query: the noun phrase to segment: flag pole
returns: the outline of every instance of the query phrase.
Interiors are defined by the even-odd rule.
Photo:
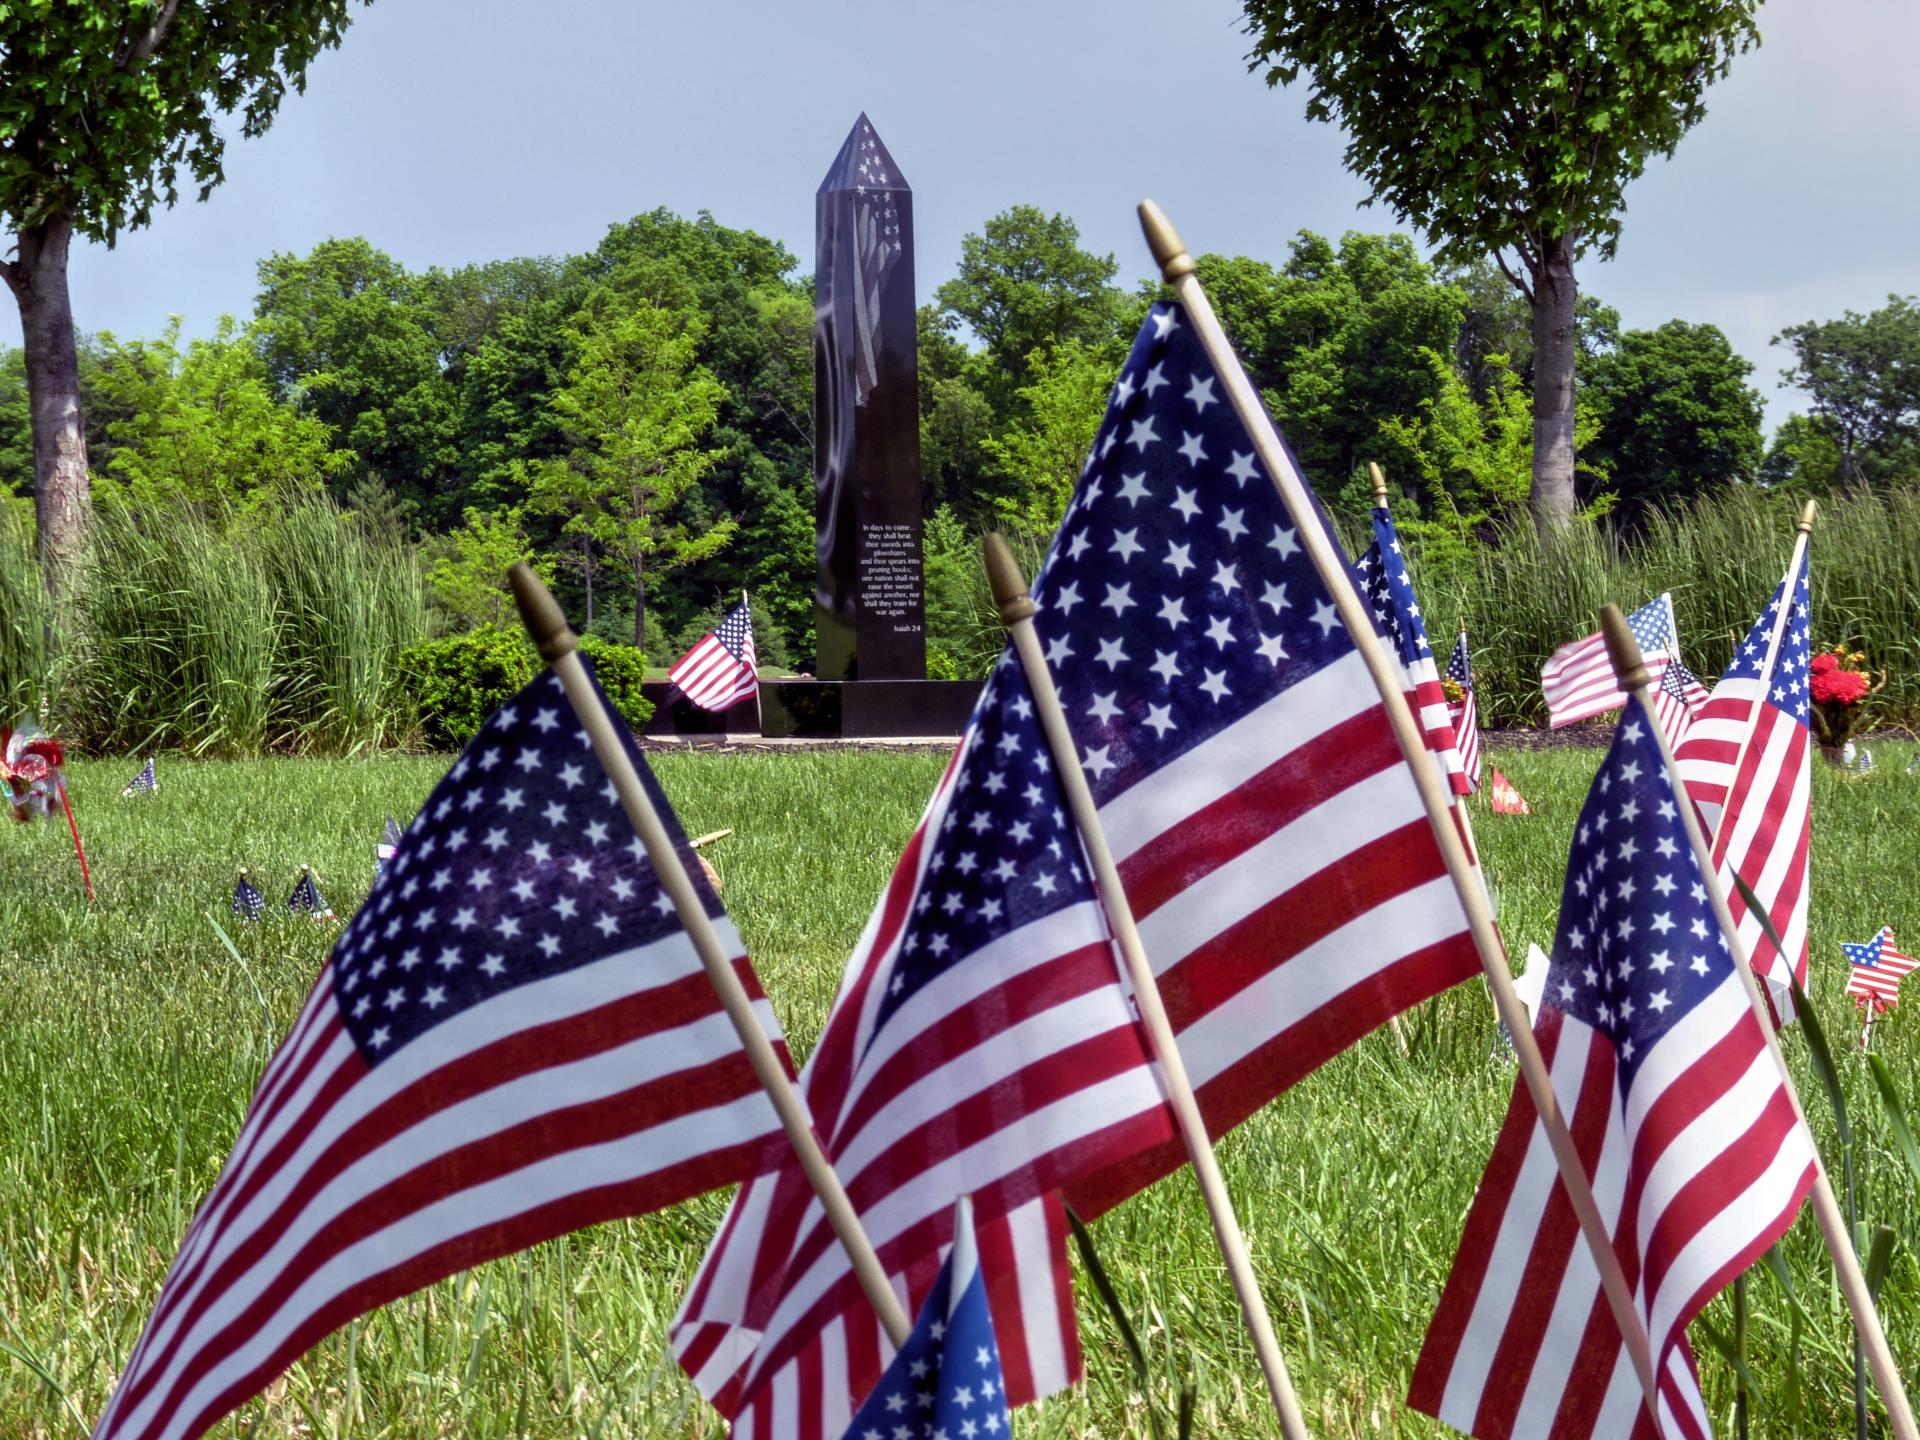
[[[1369,462],[1368,468],[1376,509],[1390,510],[1388,488],[1382,468],[1375,462]],[[1410,1056],[1410,1048],[1397,1013],[1389,1018],[1390,1029],[1404,1056]]]
[[[1037,610],[1013,555],[998,531],[985,536],[985,562],[998,611],[1019,656],[1075,824],[1094,873],[1099,895],[1124,963],[1171,1106],[1213,1224],[1220,1249],[1249,1330],[1283,1434],[1290,1440],[1308,1440],[1309,1434],[1202,1117],[1112,855],[1033,622]]]
[[[1492,919],[1486,890],[1449,814],[1450,804],[1403,693],[1394,662],[1380,643],[1368,609],[1354,588],[1348,566],[1323,527],[1305,485],[1231,347],[1196,276],[1194,262],[1164,213],[1149,199],[1139,205],[1139,216],[1150,248],[1166,282],[1175,289],[1267,471],[1295,523],[1298,538],[1335,605],[1374,682],[1419,794],[1466,918],[1499,1015],[1511,1034],[1517,1061],[1641,1387],[1650,1418],[1658,1428],[1657,1386],[1646,1329],[1594,1198],[1587,1172],[1559,1104],[1525,1009],[1515,992],[1505,945]]]
[[[1728,781],[1728,799],[1749,752],[1757,721],[1758,711],[1767,693],[1764,683],[1750,698],[1748,715],[1743,727],[1741,740]],[[1796,538],[1786,576],[1796,576],[1809,543],[1811,531],[1819,508],[1817,500],[1808,499],[1798,524]],[[1784,592],[1769,638],[1762,674],[1771,677],[1786,630],[1792,595]],[[1710,845],[1715,869],[1724,858],[1731,840],[1732,828],[1722,823],[1717,825]]]
[[[1680,800],[1679,810],[1729,953],[1799,1123],[1811,1138],[1804,1111],[1785,1060],[1767,1004],[1758,987],[1694,806],[1686,802],[1684,783],[1649,696],[1651,680],[1638,645],[1619,606],[1610,603],[1601,611],[1600,624],[1621,689],[1639,698],[1652,726],[1671,784]],[[1811,1197],[1816,1218],[1871,1367],[1894,1435],[1900,1440],[1920,1440],[1911,1406],[1889,1349],[1842,1212],[1817,1146],[1813,1146],[1815,1179]],[[1810,528],[1811,513],[1802,524]]]
[[[756,648],[756,659],[754,667],[754,694],[756,714],[756,733],[764,739],[764,719],[761,699]],[[752,622],[748,592],[743,588],[741,592],[741,601],[747,624],[750,638]]]
[[[773,1105],[792,1148],[887,1335],[896,1348],[905,1343],[911,1324],[839,1179],[821,1147],[803,1098],[760,1024],[749,997],[666,830],[576,652],[577,639],[555,599],[527,565],[516,562],[507,575],[523,624],[537,649],[558,678],[695,949],[757,1077]]]

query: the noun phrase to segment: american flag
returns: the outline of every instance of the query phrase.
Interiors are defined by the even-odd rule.
[[[758,692],[757,662],[748,604],[745,597],[724,616],[720,624],[692,647],[670,670],[669,679],[694,703],[710,711],[723,711]]]
[[[264,913],[267,904],[264,895],[249,879],[244,869],[239,873],[231,906],[232,912],[235,916],[248,921],[258,921]]]
[[[226,1167],[189,1229],[145,1330],[95,1433],[96,1440],[192,1440],[244,1402],[319,1339],[354,1317],[460,1270],[586,1225],[637,1214],[752,1176],[784,1152],[780,1128],[692,947],[595,759],[555,676],[543,674],[493,716],[433,792],[367,902],[342,933],[284,1044],[268,1064]],[[778,1034],[730,923],[692,865],[690,850],[640,756],[629,749],[771,1035]]]
[[[390,814],[386,820],[381,843],[375,847],[375,862],[374,873],[376,880],[385,866],[396,854],[402,838],[402,831],[396,820]]]
[[[1451,792],[1457,795],[1470,794],[1473,788],[1467,777],[1446,695],[1442,686],[1396,528],[1386,505],[1373,509],[1373,542],[1357,564],[1365,595],[1384,636],[1389,640],[1400,662],[1409,699],[1428,747],[1440,764]]]
[[[140,770],[122,790],[121,797],[126,798],[143,793],[157,793],[159,787],[155,773],[153,758],[148,758]]]
[[[1661,1409],[1656,1431],[1524,1083],[1518,1083],[1415,1370],[1410,1404],[1484,1440],[1517,1436],[1712,1436],[1684,1332],[1693,1316],[1790,1226],[1815,1179],[1815,1154],[1721,933],[1645,707],[1631,700],[1583,808],[1573,842],[1537,1038],[1650,1341]]]
[[[1094,894],[1018,660],[1007,653],[984,688],[966,734],[861,938],[802,1084],[818,1132],[881,1259],[912,1309],[923,1303],[950,1239],[955,1197],[971,1192],[978,1213],[987,1285],[1014,1405],[1076,1379],[1079,1362],[1058,1187],[1171,1135],[1171,1120],[1120,979],[1103,913]],[[797,1165],[750,1183],[737,1197],[674,1324],[674,1347],[683,1366],[743,1437],[833,1437],[846,1430],[856,1401],[879,1379],[889,1347]]]
[[[1850,964],[1850,976],[1844,991],[1872,1015],[1891,1008],[1898,1002],[1900,982],[1920,964],[1895,948],[1892,927],[1884,927],[1872,940],[1863,944],[1843,942],[1841,946]]]
[[[1099,813],[1210,1133],[1217,1137],[1394,1014],[1480,971],[1465,914],[1378,690],[1183,308],[1154,306],[1116,386],[1078,491],[1034,588],[1038,626]],[[1185,1162],[1185,1149],[1172,1140],[1115,1173],[1069,1189],[1076,1210],[1091,1216]],[[1296,523],[1329,531],[1315,506]]]
[[[1482,775],[1480,737],[1476,696],[1472,677],[1466,632],[1462,629],[1450,655],[1445,676],[1460,687],[1461,697],[1457,702],[1449,701],[1449,716],[1455,730],[1463,773],[1471,789],[1477,791],[1480,787]]]
[[[1808,940],[1811,740],[1809,728],[1810,596],[1808,564],[1803,553],[1778,587],[1675,753],[1682,778],[1713,839],[1712,850],[1755,975],[1766,979],[1766,994],[1776,1016],[1786,1020],[1794,1013],[1790,977],[1806,987],[1809,972]],[[1761,901],[1784,946],[1784,956],[1775,947],[1730,878],[1737,874]],[[1771,644],[1778,623],[1778,648]]]
[[[1692,672],[1677,658],[1672,658],[1662,669],[1652,693],[1653,709],[1672,747],[1680,746],[1691,729],[1696,695],[1704,703],[1706,692]]]
[[[1542,668],[1541,679],[1552,727],[1556,728],[1621,707],[1626,697],[1618,684],[1602,635],[1598,632],[1560,647]],[[1651,678],[1658,683],[1667,665],[1679,658],[1679,645],[1670,596],[1664,593],[1626,617],[1641,648]],[[1706,691],[1689,672],[1683,675],[1683,698],[1696,708],[1706,701]]]
[[[907,1340],[848,1428],[845,1440],[997,1440],[1012,1430],[1003,1375],[968,1202],[964,1197],[957,1203],[952,1248]]]
[[[298,879],[286,903],[286,908],[290,911],[307,913],[314,921],[329,922],[335,920],[334,912],[324,899],[317,887],[317,883],[309,867],[302,864]]]
[[[887,276],[905,252],[897,194],[906,192],[907,186],[863,113],[858,123],[855,196],[853,206],[856,251],[854,308],[856,326],[854,364],[856,404],[863,404],[878,381],[877,353],[882,290]]]

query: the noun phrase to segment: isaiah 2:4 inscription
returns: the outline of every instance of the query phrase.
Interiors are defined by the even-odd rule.
[[[918,524],[862,523],[860,541],[860,604],[863,612],[872,619],[887,621],[893,633],[911,634],[921,632],[924,615],[922,557]]]

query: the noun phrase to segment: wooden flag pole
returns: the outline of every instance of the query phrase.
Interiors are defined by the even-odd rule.
[[[1770,1012],[1754,977],[1694,806],[1685,802],[1685,788],[1666,737],[1649,699],[1651,682],[1637,641],[1618,605],[1609,604],[1601,611],[1600,624],[1621,689],[1639,698],[1650,721],[1672,786],[1681,802],[1678,807],[1732,960],[1799,1123],[1812,1140],[1806,1117],[1778,1041]],[[1920,1440],[1911,1406],[1889,1349],[1839,1205],[1817,1146],[1813,1146],[1815,1173],[1812,1199],[1816,1220],[1825,1241],[1897,1440]]]
[[[1196,277],[1194,262],[1166,217],[1150,199],[1138,206],[1143,230],[1165,280],[1174,287],[1266,469],[1294,521],[1299,540],[1332,599],[1373,680],[1419,794],[1463,910],[1500,1017],[1510,1033],[1517,1060],[1643,1392],[1649,1414],[1658,1429],[1657,1389],[1645,1324],[1637,1309],[1531,1028],[1530,1017],[1515,992],[1505,946],[1492,920],[1485,887],[1451,818],[1449,800],[1404,696],[1396,663],[1378,639],[1369,610],[1355,589],[1344,557],[1338,553],[1264,407],[1240,365]]]
[[[754,694],[756,713],[756,733],[764,737],[764,719],[760,694],[757,655],[757,649],[754,670]],[[741,602],[746,615],[750,638],[752,624],[748,592],[743,588],[741,592]]]
[[[1765,698],[1766,688],[1764,683],[1750,699],[1749,712],[1728,781],[1728,798],[1746,760],[1756,727],[1758,711]],[[1790,577],[1797,576],[1819,508],[1817,500],[1809,499],[1798,522],[1796,540],[1786,574]],[[1786,630],[1793,597],[1790,589],[1784,595],[1769,638],[1767,651],[1761,673],[1771,677]],[[1733,829],[1723,823],[1717,826],[1710,846],[1715,868],[1725,856]],[[1736,650],[1740,642],[1735,639]]]
[[[1376,462],[1369,462],[1368,468],[1376,509],[1389,509],[1388,487],[1382,469]],[[1389,1020],[1391,1031],[1404,1056],[1410,1056],[1410,1048],[1397,1012]]]
[[[788,1140],[860,1282],[895,1348],[905,1344],[911,1324],[839,1179],[821,1147],[804,1100],[760,1024],[749,997],[670,838],[576,652],[577,638],[549,590],[524,563],[516,563],[507,574],[523,624],[540,654],[557,675],[662,884],[688,934],[755,1073],[779,1117]]]
[[[985,536],[985,561],[995,602],[1022,664],[1053,761],[1088,859],[1172,1108],[1210,1216],[1227,1270],[1243,1311],[1283,1434],[1290,1440],[1308,1440],[1308,1432],[1223,1179],[1128,901],[1109,847],[1033,621],[1037,609],[1008,546],[996,531]]]

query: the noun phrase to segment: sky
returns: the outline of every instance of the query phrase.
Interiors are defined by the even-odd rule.
[[[954,271],[962,236],[1010,205],[1027,202],[1074,218],[1089,249],[1114,255],[1129,286],[1152,270],[1133,212],[1143,195],[1159,200],[1192,249],[1280,260],[1294,232],[1399,229],[1343,165],[1340,132],[1304,119],[1304,87],[1274,90],[1246,71],[1238,5],[1222,0],[1029,0],[665,3],[660,0],[382,0],[357,12],[340,50],[321,57],[264,138],[229,141],[225,182],[205,204],[185,201],[112,249],[76,243],[70,280],[80,328],[150,336],[178,313],[190,335],[209,332],[221,313],[250,314],[258,258],[357,233],[415,268],[590,249],[611,223],[660,206],[779,237],[811,271],[815,188],[858,113],[867,111],[915,193],[916,283],[923,301]],[[1920,91],[1911,70],[1920,46],[1920,7],[1907,0],[1774,0],[1759,12],[1764,41],[1708,93],[1708,118],[1630,188],[1617,259],[1581,266],[1581,287],[1617,308],[1629,329],[1676,318],[1717,324],[1755,366],[1770,428],[1805,400],[1777,383],[1788,356],[1768,341],[1786,324],[1884,305],[1887,294],[1920,291]],[[0,343],[19,343],[17,315],[0,306]]]

